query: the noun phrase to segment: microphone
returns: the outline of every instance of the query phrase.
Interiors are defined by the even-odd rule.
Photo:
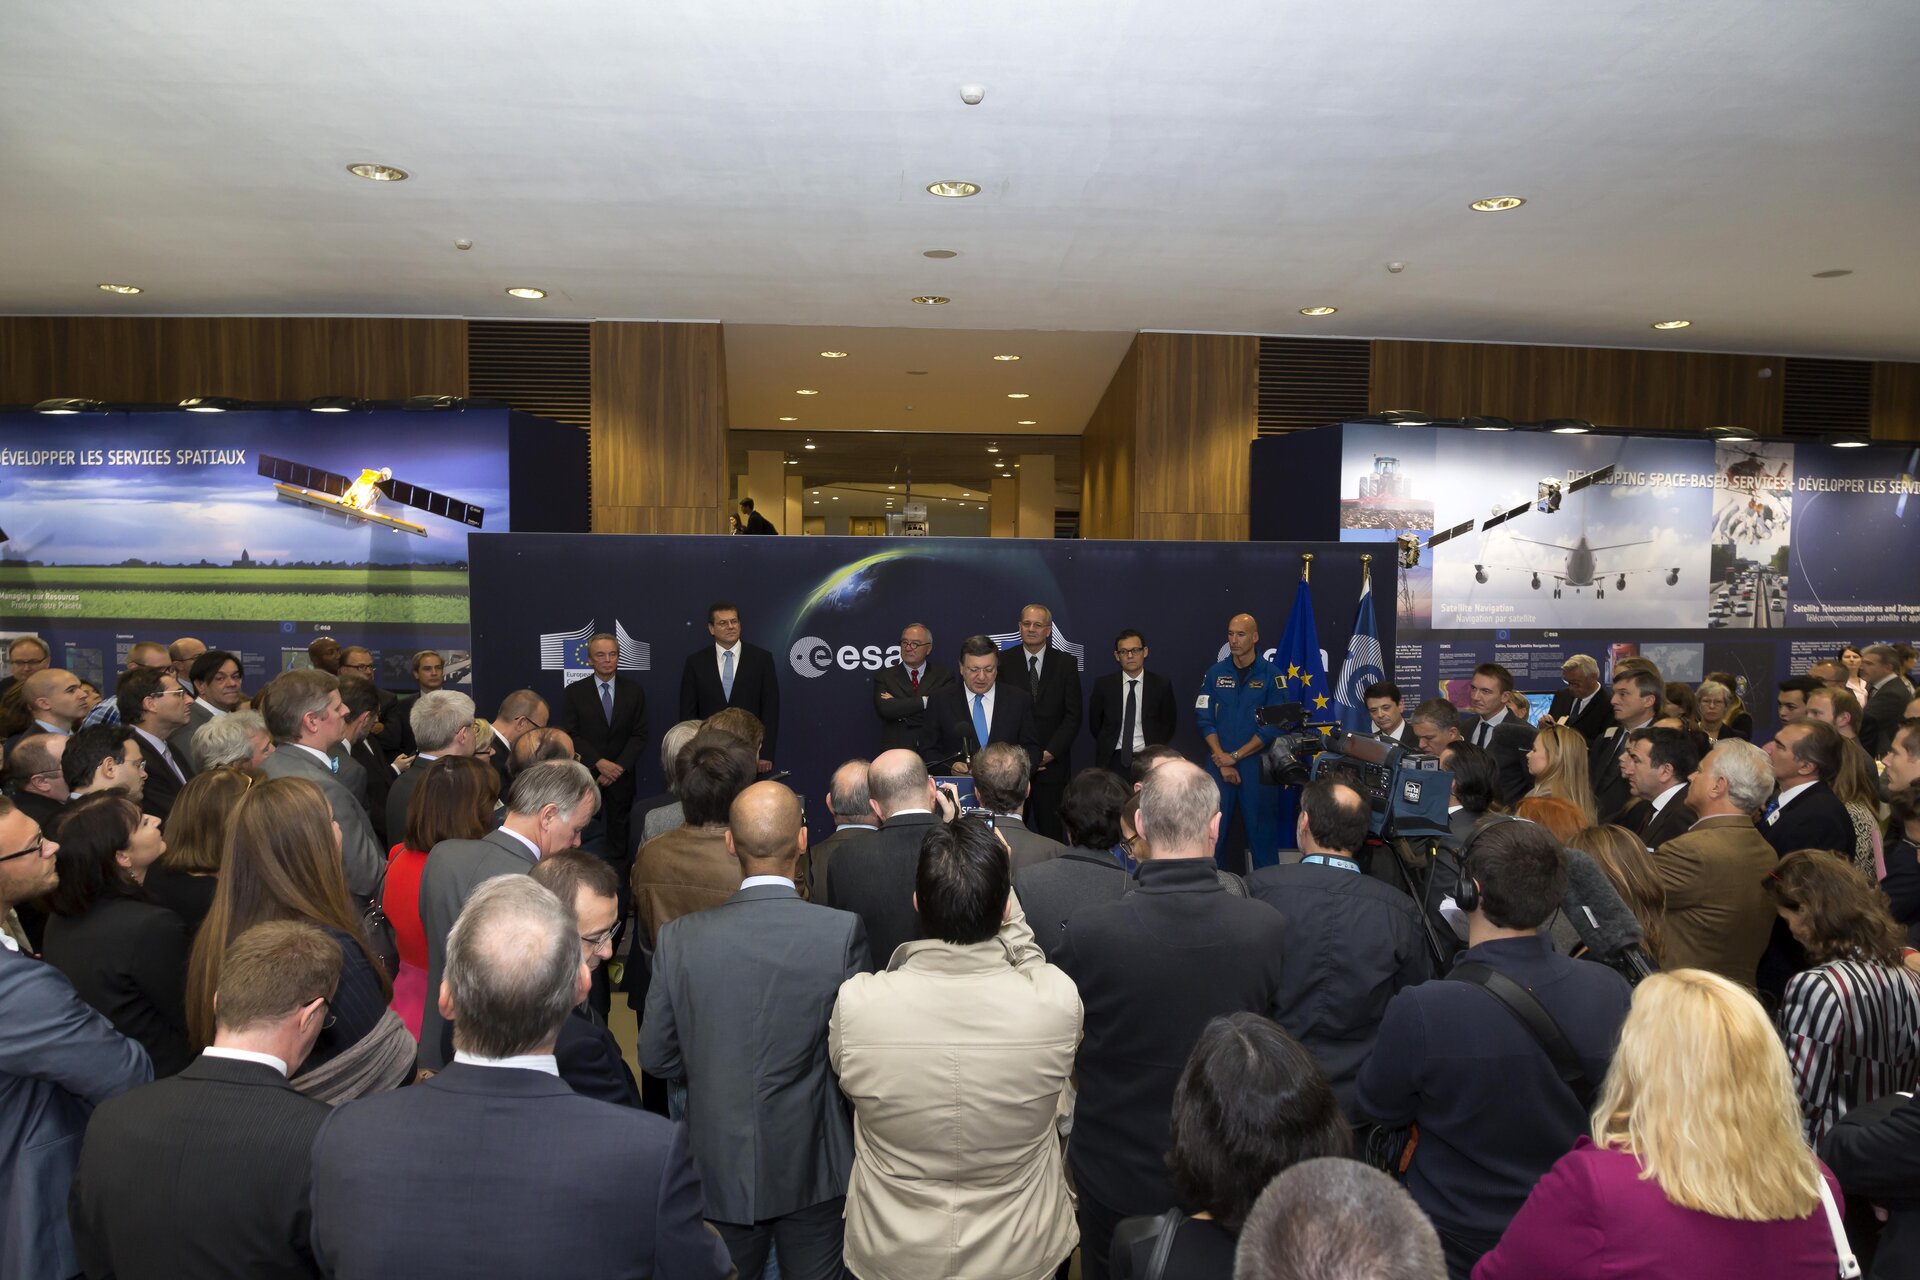
[[[1643,945],[1643,932],[1639,922],[1600,867],[1585,853],[1567,847],[1568,883],[1561,909],[1585,946],[1597,959],[1612,960],[1630,949]]]

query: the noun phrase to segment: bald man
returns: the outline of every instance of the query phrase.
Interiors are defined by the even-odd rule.
[[[171,672],[172,660],[168,647],[154,641],[138,641],[130,647],[124,672],[133,672],[141,669]],[[111,696],[104,698],[83,717],[77,727],[86,728],[102,724],[119,724],[121,719],[117,698]]]
[[[1033,698],[1033,725],[1040,747],[1033,771],[1026,815],[1031,828],[1056,841],[1065,838],[1056,812],[1072,770],[1070,754],[1084,715],[1081,676],[1077,659],[1064,649],[1053,646],[1053,619],[1050,609],[1038,603],[1023,607],[1019,620],[1020,645],[999,653],[999,685],[1019,683]]]
[[[208,648],[204,642],[194,637],[180,637],[168,646],[170,668],[183,687],[188,690],[190,697],[198,696],[198,691],[190,677],[193,664]]]
[[[1277,864],[1281,832],[1278,788],[1261,783],[1258,758],[1280,729],[1257,724],[1255,717],[1260,707],[1292,701],[1283,688],[1277,667],[1260,656],[1258,623],[1251,615],[1242,613],[1229,620],[1226,635],[1228,655],[1207,669],[1194,705],[1196,723],[1209,750],[1205,767],[1220,789],[1222,815],[1215,847],[1215,862],[1228,870],[1254,869]],[[1240,817],[1249,852],[1248,868],[1227,868],[1224,855],[1235,813]]]
[[[34,722],[6,743],[6,754],[11,755],[23,737],[36,733],[66,735],[73,732],[84,713],[84,696],[81,682],[74,673],[62,669],[46,668],[29,675],[22,682],[23,706]]]
[[[842,1276],[843,1214],[852,1157],[852,1128],[828,1060],[828,1025],[840,985],[869,966],[865,935],[858,915],[802,901],[795,886],[796,864],[807,843],[799,799],[780,782],[759,782],[740,792],[731,805],[726,841],[744,876],[740,889],[724,905],[671,920],[659,932],[641,1037],[642,1065],[647,1073],[686,1086],[689,1144],[706,1193],[707,1218],[722,1236],[741,1277],[760,1276],[773,1250],[783,1277]],[[760,1076],[768,1064],[779,1064],[781,1088],[766,1089]]]

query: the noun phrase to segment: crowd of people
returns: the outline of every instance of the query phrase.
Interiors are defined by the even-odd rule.
[[[1783,682],[1765,734],[1731,674],[1670,683],[1649,660],[1569,658],[1552,709],[1536,718],[1497,663],[1474,670],[1464,710],[1380,683],[1365,691],[1377,738],[1436,759],[1449,788],[1445,836],[1383,844],[1372,799],[1330,775],[1301,786],[1291,831],[1258,761],[1278,732],[1257,711],[1291,696],[1243,613],[1191,704],[1203,749],[1191,760],[1172,746],[1180,704],[1139,631],[1123,631],[1089,699],[1041,604],[1023,609],[1017,645],[969,636],[946,668],[918,623],[873,683],[876,751],[831,771],[832,834],[811,840],[800,796],[770,775],[780,722],[774,666],[723,602],[683,673],[678,721],[653,741],[639,685],[619,672],[616,636],[589,640],[590,673],[553,694],[517,689],[484,719],[432,650],[413,657],[414,693],[378,689],[370,649],[316,640],[309,662],[246,692],[241,657],[188,639],[135,645],[105,702],[31,637],[16,639],[0,704],[8,795],[0,801],[0,1277],[609,1275],[1083,1279],[1836,1276],[1856,1255],[1883,1278],[1920,1270],[1920,710],[1900,647],[1867,645]],[[620,1045],[606,1018],[617,993],[636,1013],[638,1043]],[[639,795],[639,762],[657,751],[666,789]],[[1247,875],[1221,866],[1237,839],[1251,852]],[[1093,760],[1072,768],[1083,723]]]

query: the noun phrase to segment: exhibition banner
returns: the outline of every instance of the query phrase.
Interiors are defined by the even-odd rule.
[[[484,708],[523,684],[556,698],[567,681],[585,676],[584,641],[596,630],[617,635],[623,664],[645,692],[650,729],[640,793],[659,789],[657,743],[678,717],[682,671],[690,653],[711,660],[707,606],[722,599],[739,607],[745,640],[773,653],[781,695],[780,735],[772,759],[807,797],[816,832],[826,831],[821,802],[831,770],[846,758],[872,756],[881,733],[871,688],[875,672],[899,661],[900,630],[915,621],[933,629],[934,661],[952,669],[964,637],[987,633],[1004,649],[1018,642],[1018,614],[1032,602],[1054,612],[1054,646],[1078,658],[1087,697],[1096,677],[1116,670],[1113,641],[1123,627],[1141,630],[1150,649],[1146,668],[1170,679],[1180,711],[1174,745],[1196,757],[1202,750],[1190,713],[1205,669],[1224,654],[1227,622],[1236,612],[1251,612],[1261,624],[1263,651],[1278,647],[1306,553],[1313,553],[1312,586],[1326,630],[1318,636],[1321,658],[1344,655],[1366,547],[1332,544],[1131,542],[926,538],[750,538],[481,534],[471,539],[476,690]],[[1091,762],[1091,743],[1084,728],[1071,758],[1076,771]],[[1380,640],[1392,647],[1391,615],[1385,615]]]

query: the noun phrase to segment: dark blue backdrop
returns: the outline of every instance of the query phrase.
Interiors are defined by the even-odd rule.
[[[677,719],[680,676],[687,655],[711,643],[704,625],[708,603],[727,598],[740,608],[745,639],[773,653],[783,701],[776,765],[791,772],[818,830],[824,825],[826,779],[839,761],[872,755],[880,732],[870,693],[873,670],[896,660],[899,632],[908,622],[921,621],[934,631],[936,661],[951,667],[967,634],[1013,634],[1022,606],[1036,601],[1052,608],[1058,636],[1084,649],[1083,688],[1114,667],[1113,638],[1123,626],[1141,629],[1151,648],[1148,666],[1172,679],[1181,711],[1176,746],[1199,753],[1190,711],[1203,671],[1221,652],[1228,618],[1250,611],[1261,623],[1263,650],[1279,643],[1305,552],[1312,552],[1315,607],[1330,671],[1340,669],[1360,586],[1362,546],[1327,543],[1202,543],[959,539],[777,538],[484,534],[470,537],[475,689],[484,715],[511,689],[529,685],[557,698],[575,640],[585,627],[624,632],[649,709],[649,744],[639,784],[642,794],[659,789],[658,736]],[[1091,747],[1084,730],[1072,757],[1076,769],[1090,763]],[[1392,653],[1392,612],[1380,610],[1382,647]]]

